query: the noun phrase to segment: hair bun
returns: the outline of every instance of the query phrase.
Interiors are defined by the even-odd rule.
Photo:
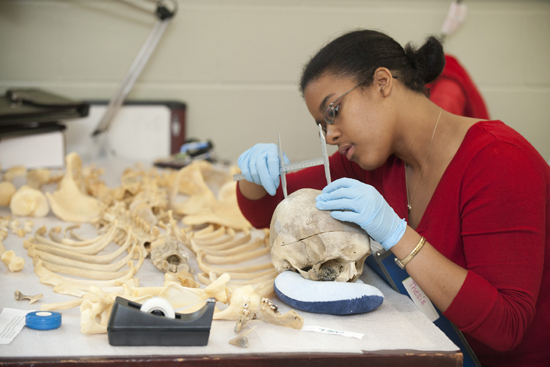
[[[435,37],[431,36],[426,39],[426,43],[418,49],[414,48],[411,43],[407,44],[404,49],[406,57],[413,68],[418,71],[418,77],[422,79],[423,84],[429,83],[436,79],[441,73],[445,65],[445,58],[443,48],[440,42]]]

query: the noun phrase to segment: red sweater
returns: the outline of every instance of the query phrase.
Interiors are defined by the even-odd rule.
[[[515,131],[499,121],[484,121],[471,126],[455,156],[446,170],[416,230],[447,258],[468,270],[468,275],[460,291],[444,314],[463,332],[474,351],[484,366],[550,366],[550,167],[535,149]],[[392,155],[384,166],[372,171],[366,171],[336,152],[330,159],[332,179],[350,177],[372,185],[380,192],[401,218],[408,219],[404,162]],[[268,227],[274,209],[283,197],[281,187],[273,198],[268,195],[257,201],[246,200],[237,189],[239,205],[246,218],[257,228]],[[322,189],[326,182],[323,167],[317,166],[287,175],[287,186],[289,194],[303,187]]]

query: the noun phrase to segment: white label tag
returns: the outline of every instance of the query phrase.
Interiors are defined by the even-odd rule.
[[[439,318],[439,315],[436,310],[432,303],[429,299],[421,289],[411,277],[409,277],[402,281],[405,288],[413,301],[426,316],[433,322]]]
[[[344,336],[345,337],[351,337],[356,338],[361,340],[364,335],[365,334],[357,333],[353,332],[341,331],[336,330],[318,326],[303,326],[301,330],[304,331],[308,331],[328,334]]]
[[[27,313],[33,310],[21,310],[8,308],[4,308],[0,314],[0,344],[10,344],[13,340],[20,332],[25,325],[25,317]]]

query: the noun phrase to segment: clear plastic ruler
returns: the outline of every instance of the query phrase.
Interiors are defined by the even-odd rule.
[[[284,197],[287,196],[286,173],[306,168],[320,165],[324,165],[327,184],[331,182],[330,170],[325,137],[320,126],[318,124],[321,143],[322,157],[289,164],[284,164],[280,134],[278,136],[278,152],[280,160],[280,169],[279,169]],[[245,178],[243,174],[236,174],[232,176],[234,181],[244,180]]]

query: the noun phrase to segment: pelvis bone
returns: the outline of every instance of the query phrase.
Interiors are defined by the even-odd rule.
[[[362,273],[364,261],[370,253],[370,240],[366,233],[355,224],[338,221],[331,217],[330,212],[318,210],[315,206],[315,200],[320,191],[311,189],[303,189],[293,193],[278,205],[272,218],[270,232],[270,241],[272,260],[275,267],[279,273],[288,270],[298,271],[306,279],[325,281],[355,281]]]

